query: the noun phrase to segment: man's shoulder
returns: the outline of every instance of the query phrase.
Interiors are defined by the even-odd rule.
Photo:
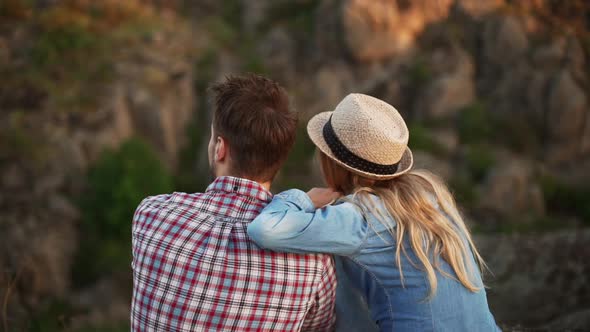
[[[171,193],[161,194],[149,196],[145,198],[140,202],[139,207],[146,206],[163,205],[171,203],[180,202],[187,202],[191,201],[194,202],[204,198],[208,193],[197,193],[173,192]]]
[[[170,200],[175,193],[169,193],[165,194],[162,194],[154,195],[146,197],[139,203],[138,208],[139,209],[143,207],[158,206],[170,201]]]
[[[143,199],[139,204],[136,209],[136,213],[147,210],[150,211],[159,210],[163,208],[168,207],[172,205],[192,203],[197,202],[202,199],[204,193],[194,193],[175,192],[171,193],[161,194],[149,196]]]

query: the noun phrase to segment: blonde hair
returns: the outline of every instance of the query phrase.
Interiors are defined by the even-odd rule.
[[[347,170],[319,151],[321,169],[328,186],[345,194],[353,194],[352,202],[359,206],[364,213],[370,212],[388,229],[397,242],[395,257],[403,284],[403,273],[401,263],[402,252],[414,266],[418,267],[408,256],[403,244],[407,236],[411,245],[427,276],[431,288],[427,298],[432,298],[437,291],[437,282],[436,271],[447,277],[457,280],[466,288],[472,292],[476,292],[480,289],[470,277],[476,272],[471,260],[471,252],[481,271],[488,268],[476,248],[451,194],[442,180],[432,173],[425,170],[414,170],[390,180],[381,181],[365,178]],[[376,208],[370,195],[378,195],[391,217],[385,215],[381,210]],[[455,272],[456,278],[440,268],[440,258],[444,259]],[[398,225],[393,228],[392,217]],[[433,261],[428,258],[432,253]]]

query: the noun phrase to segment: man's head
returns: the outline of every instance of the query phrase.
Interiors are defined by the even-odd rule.
[[[251,179],[262,183],[271,182],[286,158],[293,145],[295,139],[297,123],[296,115],[290,111],[288,97],[285,90],[275,82],[271,80],[257,75],[250,74],[243,76],[230,76],[223,82],[214,85],[210,88],[214,96],[214,111],[211,137],[208,150],[210,166],[215,176],[229,175]]]

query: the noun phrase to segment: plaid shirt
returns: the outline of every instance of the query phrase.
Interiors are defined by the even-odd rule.
[[[334,308],[336,281],[332,257],[324,254],[310,254],[306,255],[272,252],[262,249],[249,239],[246,232],[248,224],[272,198],[271,194],[256,182],[232,177],[219,177],[202,193],[193,194],[177,193],[154,196],[144,199],[135,212],[132,231],[133,255],[132,265],[134,282],[131,313],[132,330],[137,331],[311,331],[332,330],[334,323]]]

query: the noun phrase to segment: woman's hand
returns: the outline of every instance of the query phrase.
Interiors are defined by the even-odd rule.
[[[341,193],[329,188],[313,188],[306,193],[310,198],[316,208],[321,208],[332,203],[342,196]]]

